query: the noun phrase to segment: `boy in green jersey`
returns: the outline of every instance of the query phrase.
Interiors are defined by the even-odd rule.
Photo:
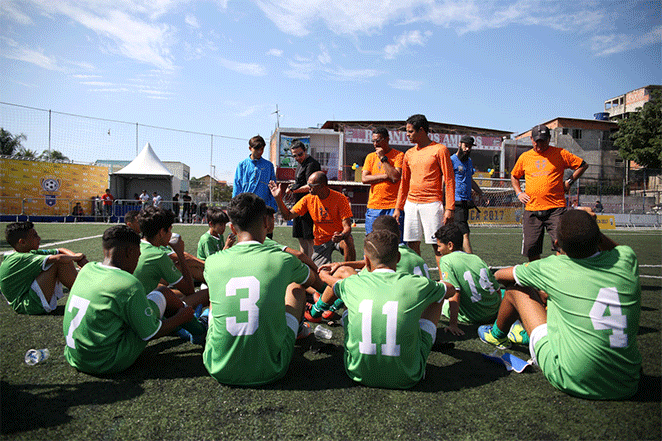
[[[561,216],[557,244],[562,250],[560,254],[525,264],[499,270],[496,274],[497,280],[509,286],[503,299],[494,326],[481,326],[478,331],[480,339],[487,343],[498,345],[506,339],[504,332],[519,316],[530,337],[530,350],[533,361],[538,365],[549,382],[558,389],[571,395],[591,399],[625,399],[636,393],[640,376],[641,356],[636,345],[641,305],[641,294],[637,258],[630,247],[618,245],[601,232],[590,209],[568,210]]]
[[[197,248],[197,258],[204,261],[209,256],[214,253],[230,247],[234,242],[234,237],[231,233],[228,237],[227,241],[224,241],[223,234],[229,221],[228,215],[219,207],[210,207],[207,211],[206,215],[209,227],[209,230],[200,237]]]
[[[231,200],[228,210],[232,231],[237,235],[237,243],[232,247],[209,256],[205,265],[205,278],[209,287],[211,306],[206,346],[203,355],[203,362],[210,375],[221,383],[237,385],[258,385],[275,381],[285,375],[293,355],[295,340],[298,334],[306,335],[310,328],[303,328],[302,320],[305,301],[304,288],[313,284],[318,277],[297,258],[272,245],[264,244],[269,221],[264,200],[252,193],[240,193]]]
[[[375,229],[365,238],[364,249],[367,271],[358,275],[351,267],[341,267],[332,276],[329,271],[321,270],[320,277],[333,289],[327,289],[311,310],[313,317],[327,310],[336,298],[342,299],[348,309],[343,315],[343,325],[345,329],[345,341],[344,362],[346,371],[351,379],[366,386],[403,389],[412,387],[424,376],[427,358],[436,338],[437,324],[440,316],[443,298],[453,296],[456,290],[448,283],[436,282],[424,277],[396,272],[396,267],[401,254],[398,249],[399,237],[391,232]]]
[[[14,310],[20,314],[29,314],[33,315],[48,313],[56,309],[58,299],[63,297],[63,285],[70,289],[76,279],[77,273],[75,262],[80,267],[84,266],[87,262],[85,255],[80,253],[76,253],[64,248],[39,250],[41,238],[36,231],[31,221],[10,223],[6,226],[5,235],[7,242],[14,248],[15,252],[6,255],[0,267],[0,291]]]
[[[122,371],[132,365],[150,340],[166,335],[193,318],[193,309],[185,304],[170,291],[162,287],[146,295],[142,284],[132,274],[140,257],[140,237],[126,225],[117,225],[105,231],[102,241],[104,256],[103,262],[94,262],[87,265],[81,270],[71,290],[65,310],[63,328],[66,344],[64,351],[65,358],[74,367],[81,371],[92,374],[108,374]]]
[[[442,311],[443,315],[449,318],[449,326],[444,330],[455,335],[464,335],[464,331],[458,327],[458,322],[470,324],[482,324],[492,322],[496,317],[501,300],[501,290],[499,284],[485,262],[475,254],[469,254],[463,251],[464,238],[461,229],[454,223],[449,223],[438,229],[435,234],[437,241],[438,251],[441,256],[439,272],[440,280],[451,283],[456,288],[456,294],[445,303]]]

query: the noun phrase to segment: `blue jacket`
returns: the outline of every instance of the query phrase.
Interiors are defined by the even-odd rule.
[[[476,170],[473,167],[471,158],[467,158],[464,162],[460,160],[455,153],[451,158],[455,175],[455,201],[471,201],[472,181],[472,176]]]
[[[272,207],[277,211],[278,209],[277,204],[268,187],[269,180],[276,181],[276,177],[273,164],[269,161],[263,158],[256,160],[252,160],[250,156],[237,165],[234,180],[233,197],[241,193],[246,192],[253,193],[265,200],[266,204]]]

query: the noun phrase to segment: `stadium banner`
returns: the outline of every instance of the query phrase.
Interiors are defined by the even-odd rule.
[[[479,207],[480,212],[474,209],[469,210],[469,224],[484,224],[488,223],[494,225],[517,225],[521,224],[522,216],[522,209],[514,207]]]
[[[444,144],[449,150],[458,149],[460,138],[466,134],[473,136],[476,143],[474,150],[484,150],[501,151],[502,137],[475,136],[470,133],[459,134],[449,133],[429,133],[428,136],[434,142]],[[356,127],[345,127],[344,131],[345,143],[349,143],[372,144],[372,130]],[[405,146],[409,147],[413,146],[404,131],[389,130],[389,145]]]
[[[296,140],[301,141],[306,147],[307,151],[310,151],[310,136],[302,137],[293,137],[282,135],[280,136],[279,151],[279,158],[277,167],[282,168],[296,168],[297,162],[294,157],[292,157],[290,149],[291,143]]]
[[[616,228],[615,221],[615,216],[613,215],[602,215],[598,214],[596,219],[599,227],[601,229],[614,229]]]
[[[71,213],[72,204],[77,201],[81,202],[86,215],[92,214],[93,202],[94,198],[104,193],[108,185],[108,167],[80,164],[47,162],[41,161],[0,158],[0,211],[4,214],[20,214],[23,210],[25,215],[52,215],[63,216]]]

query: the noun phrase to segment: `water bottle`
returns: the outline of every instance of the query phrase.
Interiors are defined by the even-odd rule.
[[[172,233],[171,238],[169,242],[170,245],[176,245],[180,240],[180,234],[176,233]]]
[[[25,363],[31,366],[45,360],[49,357],[49,350],[45,348],[43,349],[32,349],[28,350],[25,356]]]
[[[315,328],[314,333],[314,335],[319,339],[324,339],[328,340],[332,338],[333,334],[332,330],[327,328],[320,325],[319,325]]]

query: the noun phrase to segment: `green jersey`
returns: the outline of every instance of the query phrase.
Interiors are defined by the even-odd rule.
[[[46,311],[39,296],[31,289],[31,285],[39,274],[51,267],[47,262],[48,256],[58,254],[58,249],[40,249],[24,253],[16,252],[6,255],[0,267],[0,291],[4,296],[10,305],[17,313],[24,314],[44,314]]]
[[[279,243],[270,238],[266,237],[263,243],[264,243],[264,245],[272,246],[282,251],[285,251],[286,246]]]
[[[427,265],[421,256],[420,256],[406,245],[400,245],[398,249],[399,249],[401,257],[395,270],[400,273],[407,274],[420,275],[429,278],[429,270]]]
[[[211,307],[207,340],[202,361],[212,377],[223,384],[244,385],[256,385],[275,381],[286,374],[292,356],[296,334],[286,325],[285,295],[289,283],[303,283],[308,279],[310,270],[295,257],[272,246],[252,241],[239,243],[228,249],[214,254],[206,260],[204,273],[209,289]]]
[[[499,284],[485,262],[475,254],[468,254],[462,251],[455,251],[443,256],[440,263],[441,273],[441,280],[452,284],[460,293],[458,321],[462,323],[485,324],[493,321],[497,315],[502,297]],[[443,309],[443,314],[449,317],[449,303],[445,302]]]
[[[206,258],[215,253],[222,250],[224,246],[224,240],[223,236],[217,237],[211,234],[207,231],[200,237],[197,248],[197,257],[202,260],[206,260]]]
[[[421,329],[419,322],[422,313],[428,305],[443,298],[446,288],[444,284],[419,276],[404,274],[385,269],[378,269],[374,271],[351,276],[335,283],[333,293],[343,300],[348,309],[342,320],[345,327],[344,356],[345,369],[350,378],[367,386],[391,388],[409,388],[415,385],[424,375],[427,358],[432,345],[432,336]]]
[[[141,253],[138,264],[133,274],[143,285],[146,293],[153,291],[158,285],[161,279],[165,280],[172,286],[181,280],[183,276],[167,253],[160,247],[155,246],[144,240],[142,240],[140,244]]]
[[[65,358],[74,367],[84,372],[95,374],[119,372],[131,366],[145,347],[148,340],[158,332],[161,326],[160,313],[155,303],[147,298],[143,287],[136,277],[118,268],[105,266],[97,262],[90,262],[81,269],[70,292],[64,314],[63,327],[66,344],[64,351]]]
[[[541,368],[547,379],[556,387],[570,394],[586,398],[599,399],[619,399],[629,397],[637,391],[640,374],[641,357],[637,345],[637,341],[641,304],[641,293],[637,258],[632,249],[626,246],[617,246],[613,250],[601,252],[589,258],[574,259],[564,255],[552,256],[523,265],[516,266],[514,272],[516,282],[523,286],[532,286],[548,293],[547,312],[547,340],[550,353],[540,354],[536,343],[536,353]]]

